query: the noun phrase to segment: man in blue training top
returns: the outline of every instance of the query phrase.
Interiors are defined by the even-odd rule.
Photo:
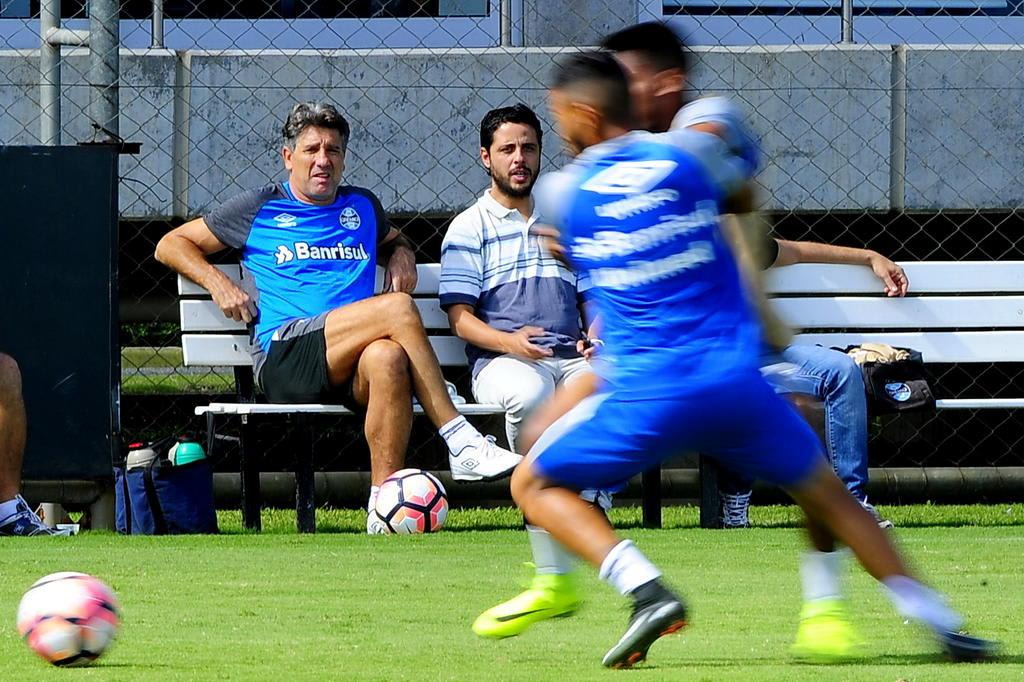
[[[638,127],[655,133],[684,127],[720,135],[732,152],[746,161],[751,179],[758,168],[760,153],[757,143],[735,106],[725,97],[708,97],[686,100],[691,55],[681,40],[668,26],[659,22],[645,22],[616,32],[601,40],[602,47],[613,52],[627,72]],[[860,368],[848,355],[828,348],[787,343],[778,352],[783,360],[796,366],[785,376],[785,389],[810,394],[823,401],[826,421],[825,436],[826,452],[840,479],[883,528],[893,525],[880,517],[867,498],[868,468],[867,402]],[[759,234],[763,242],[751,266],[764,269],[799,263],[837,263],[870,266],[888,296],[905,296],[909,282],[901,266],[872,250],[801,241],[775,240]],[[723,506],[722,515],[726,527],[746,526],[751,481],[727,474],[722,477]],[[729,206],[738,214],[753,209],[752,202],[745,206]],[[753,200],[751,188],[744,195]]]
[[[994,644],[958,633],[962,619],[936,594],[913,578],[869,513],[846,491],[823,457],[815,434],[762,378],[756,363],[762,334],[730,250],[717,225],[722,202],[744,178],[742,169],[717,136],[688,130],[659,135],[634,132],[627,81],[619,64],[607,53],[587,52],[568,57],[556,67],[549,99],[560,133],[576,159],[567,169],[540,180],[534,194],[542,219],[560,231],[559,244],[569,262],[592,282],[592,294],[602,319],[607,361],[596,368],[603,383],[597,393],[581,401],[542,434],[512,478],[512,494],[525,516],[569,549],[601,570],[599,575],[634,602],[628,629],[602,660],[607,667],[629,667],[644,659],[653,641],[686,625],[686,607],[662,582],[660,572],[631,542],[618,539],[605,516],[578,496],[581,488],[616,489],[640,472],[681,451],[702,451],[743,472],[781,485],[806,512],[810,537],[817,547],[844,541],[879,582],[902,614],[928,626],[948,653],[960,661],[990,656]]]
[[[373,510],[377,487],[386,477],[403,466],[412,421],[412,395],[416,396],[448,446],[453,477],[457,480],[490,480],[507,476],[522,457],[497,447],[467,422],[454,407],[410,292],[416,285],[415,257],[406,239],[388,224],[380,203],[370,190],[340,184],[350,132],[348,122],[332,105],[303,102],[293,107],[283,126],[282,160],[289,179],[237,195],[205,215],[168,232],[157,245],[156,259],[206,288],[227,317],[250,324],[254,370],[258,383],[271,402],[294,403],[339,402],[365,414],[365,433],[371,454],[372,484],[368,509],[368,533],[384,532]],[[209,263],[206,256],[229,247],[241,252],[242,288]],[[385,266],[385,294],[374,297],[376,263]]]

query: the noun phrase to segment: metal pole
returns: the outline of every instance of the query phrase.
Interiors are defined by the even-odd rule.
[[[164,21],[163,0],[153,0],[152,7],[151,48],[164,48]]]
[[[853,0],[842,0],[842,38],[841,43],[850,44],[854,43],[853,22]]]
[[[40,143],[49,146],[59,145],[61,141],[60,54],[60,46],[50,42],[49,36],[60,28],[60,0],[42,0],[40,9]]]
[[[500,45],[504,47],[512,46],[512,0],[501,0],[500,11]]]
[[[118,0],[90,0],[89,7],[91,57],[90,80],[91,91],[90,104],[90,116],[94,124],[100,128],[94,128],[93,143],[116,143],[120,141],[118,113],[119,109],[119,4]]]
[[[511,44],[517,47],[521,47],[525,46],[525,4],[524,0],[511,0],[510,13],[510,22]]]

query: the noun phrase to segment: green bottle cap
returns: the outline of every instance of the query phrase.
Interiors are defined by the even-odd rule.
[[[195,442],[178,442],[169,450],[169,458],[173,464],[179,466],[201,460],[205,458],[205,453],[201,445]]]

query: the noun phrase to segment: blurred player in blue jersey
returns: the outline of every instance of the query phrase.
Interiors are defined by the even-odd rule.
[[[760,350],[761,362],[787,371],[766,374],[775,389],[789,393],[808,393],[823,401],[829,421],[825,451],[848,488],[872,514],[864,493],[867,477],[867,416],[863,384],[858,366],[845,354],[814,346],[788,346],[792,334],[778,321],[760,294],[761,269],[793,262],[845,262],[870,264],[892,295],[903,295],[908,281],[898,265],[874,252],[807,242],[789,242],[768,238],[767,226],[754,209],[753,177],[760,163],[761,152],[740,111],[724,96],[684,100],[690,55],[675,33],[662,23],[651,22],[626,28],[603,39],[602,46],[613,53],[628,75],[634,111],[633,127],[655,132],[684,128],[711,133],[721,138],[747,182],[738,183],[723,200],[723,207],[735,214],[720,223],[738,259],[746,268],[746,277],[764,327],[765,344]],[[474,632],[485,637],[506,637],[518,634],[537,621],[571,614],[582,601],[573,576],[575,564],[572,556],[540,528],[527,525],[536,574],[529,587],[520,594],[483,612],[473,624]],[[802,576],[832,576],[832,588],[804,579],[805,602],[794,652],[808,657],[841,656],[852,652],[857,637],[847,617],[839,586],[843,558],[830,547],[804,553]],[[523,426],[524,451],[557,418],[597,389],[592,380],[564,387]],[[751,480],[725,468],[720,478],[723,483],[723,519],[728,527],[746,526]],[[822,630],[831,634],[826,639],[816,636]],[[607,507],[611,496],[601,496]]]
[[[602,47],[613,52],[628,74],[638,127],[654,132],[685,127],[719,135],[734,153],[747,161],[751,174],[758,169],[761,154],[755,137],[748,129],[739,110],[725,96],[687,98],[691,55],[678,36],[662,22],[646,22],[614,32],[601,41]],[[827,424],[825,435],[826,452],[836,472],[849,490],[883,527],[892,527],[867,500],[868,464],[867,403],[860,368],[844,353],[811,345],[790,345],[783,335],[769,333],[769,340],[779,347],[778,357],[796,367],[790,369],[787,389],[812,395],[823,402]],[[752,210],[754,193],[750,184],[732,200],[727,208],[740,215],[729,226],[743,231],[753,280],[758,278],[757,270],[797,263],[837,263],[870,266],[888,296],[905,296],[909,283],[903,268],[874,250],[803,241],[769,239],[763,223]],[[723,487],[723,521],[727,527],[746,526],[751,482],[734,475],[722,475],[720,482]]]
[[[686,608],[661,579],[661,573],[630,541],[618,539],[605,516],[577,494],[584,488],[618,489],[632,476],[682,451],[702,451],[741,471],[783,486],[813,521],[808,526],[816,544],[841,540],[851,548],[871,574],[884,583],[899,612],[928,626],[950,654],[959,659],[983,658],[992,652],[992,643],[958,634],[962,619],[938,595],[914,579],[870,515],[848,494],[823,457],[816,436],[762,378],[757,365],[762,333],[718,224],[722,203],[745,178],[742,163],[715,135],[685,130],[659,135],[634,132],[627,81],[619,64],[607,53],[587,52],[567,58],[555,69],[550,104],[565,144],[577,157],[568,168],[538,181],[534,196],[542,219],[559,231],[559,250],[580,273],[590,276],[606,342],[598,392],[582,400],[542,434],[512,478],[512,494],[526,517],[576,554],[599,568],[600,576],[634,602],[627,631],[603,658],[607,667],[628,667],[644,659],[653,641],[686,625]]]
[[[751,175],[758,167],[760,154],[756,138],[748,129],[739,110],[726,97],[687,98],[687,82],[691,56],[679,37],[663,23],[649,22],[621,30],[602,39],[602,46],[613,52],[628,74],[638,126],[656,133],[686,127],[720,136],[732,152],[747,161]],[[770,316],[770,310],[762,309],[769,331],[765,338],[774,351],[765,351],[766,377],[775,388],[796,398],[808,394],[822,402],[826,424],[823,434],[826,453],[840,480],[882,528],[892,527],[867,500],[868,466],[868,420],[864,386],[860,369],[847,354],[813,345],[789,344]],[[724,225],[736,231],[731,236],[738,255],[746,255],[749,279],[757,282],[758,270],[796,263],[844,263],[870,267],[888,296],[905,296],[910,281],[897,263],[874,251],[805,241],[797,242],[768,238],[764,224],[753,210],[752,182],[748,187],[729,203],[729,209],[742,214]],[[827,542],[808,549],[801,557],[803,604],[793,653],[804,658],[842,658],[854,653],[858,640],[841,587],[846,554]],[[722,493],[722,522],[725,527],[746,527],[752,480],[724,466],[718,482]]]

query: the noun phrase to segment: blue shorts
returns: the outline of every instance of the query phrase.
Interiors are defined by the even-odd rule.
[[[584,400],[555,423],[540,438],[528,456],[534,469],[544,478],[573,489],[599,488],[613,491],[621,489],[632,476],[649,469],[674,456],[692,451],[712,456],[731,469],[784,487],[804,481],[825,459],[819,439],[797,412],[754,371],[720,384],[683,391],[678,395],[645,398],[630,390],[628,400],[618,398],[615,391],[596,394]]]

